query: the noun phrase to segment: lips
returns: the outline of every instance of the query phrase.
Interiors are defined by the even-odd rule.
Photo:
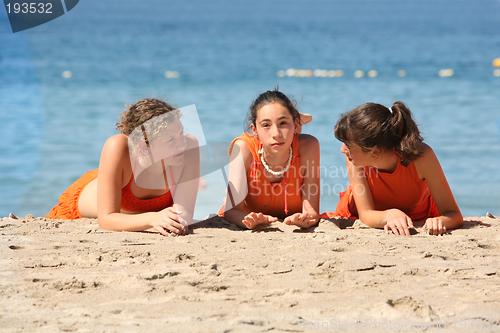
[[[274,147],[280,147],[285,144],[284,143],[284,142],[280,143],[275,143],[271,145]]]

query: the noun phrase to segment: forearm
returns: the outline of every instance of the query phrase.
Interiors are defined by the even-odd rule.
[[[235,224],[241,228],[245,229],[249,229],[248,228],[243,222],[244,219],[247,214],[241,211],[234,208],[229,210],[224,213],[224,217],[227,221]]]
[[[448,230],[460,228],[463,224],[463,219],[462,214],[458,211],[451,211],[453,212],[448,212],[438,217],[446,228]]]
[[[184,224],[188,225],[192,224],[195,205],[199,183],[199,178],[194,180],[186,181],[178,185],[175,191],[173,208],[177,213],[183,223]]]
[[[313,219],[314,219],[314,222],[309,226],[313,226],[316,225],[319,221],[320,217],[319,216],[320,214],[316,210],[311,207],[303,209],[303,213],[305,213]]]
[[[389,219],[389,217],[394,218],[399,216],[405,216],[407,215],[397,209],[389,209],[385,210],[367,210],[359,213],[359,217],[361,221],[368,226],[374,228],[383,229],[387,223]]]
[[[99,227],[102,229],[116,231],[142,231],[148,229],[152,227],[152,222],[154,218],[157,213],[151,212],[146,213],[132,214],[121,213],[99,214],[98,219]]]
[[[189,225],[193,224],[193,219],[194,209],[190,207],[189,209],[181,204],[174,203],[173,207],[179,218],[179,222],[184,225]]]

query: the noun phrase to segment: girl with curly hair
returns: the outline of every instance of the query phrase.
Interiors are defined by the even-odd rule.
[[[98,218],[99,228],[118,231],[140,231],[153,228],[163,235],[170,233],[185,235],[192,219],[197,192],[200,172],[198,143],[195,137],[184,133],[181,121],[181,112],[166,102],[155,98],[147,98],[139,101],[122,112],[121,119],[116,128],[122,133],[110,137],[103,146],[98,169],[86,173],[66,190],[59,198],[59,204],[50,211],[46,218],[59,219]]]

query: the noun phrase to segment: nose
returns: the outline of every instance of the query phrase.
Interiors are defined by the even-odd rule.
[[[281,135],[281,133],[278,127],[277,126],[273,126],[272,129],[272,133],[271,133],[273,138],[280,137]]]
[[[184,134],[182,134],[178,141],[177,146],[178,151],[181,152],[186,150],[187,146],[186,138]]]
[[[346,145],[344,144],[346,143],[343,143],[340,149],[341,152],[345,154],[348,152],[348,149]]]

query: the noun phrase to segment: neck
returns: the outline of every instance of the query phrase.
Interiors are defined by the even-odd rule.
[[[379,171],[387,173],[393,173],[396,169],[399,162],[398,158],[395,153],[391,150],[384,150],[384,152],[380,155],[378,159],[379,161],[375,164],[374,165]]]
[[[277,154],[275,153],[268,153],[264,147],[263,153],[263,157],[268,165],[271,167],[280,167],[280,166],[284,168],[287,164],[289,159],[290,152],[290,148],[287,149],[286,152]]]

